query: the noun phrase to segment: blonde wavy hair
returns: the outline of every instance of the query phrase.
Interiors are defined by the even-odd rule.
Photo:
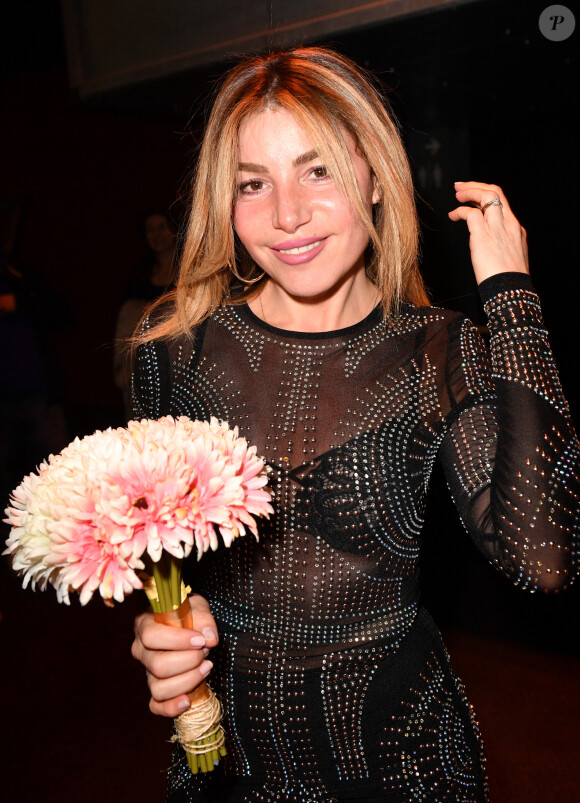
[[[241,122],[251,114],[279,106],[293,115],[309,136],[342,193],[352,202],[370,233],[365,263],[368,277],[377,286],[385,312],[395,311],[402,301],[424,306],[429,302],[418,267],[418,225],[410,167],[395,119],[371,76],[346,57],[322,47],[304,47],[246,57],[227,74],[218,93],[209,118],[196,169],[190,212],[176,289],[170,294],[169,315],[157,317],[157,323],[140,337],[139,341],[187,335],[219,305],[246,302],[259,292],[263,274],[235,235],[231,217],[237,194],[238,136]],[[355,140],[358,152],[367,162],[381,197],[369,216],[361,196],[343,132],[348,131]],[[242,278],[242,291],[232,294],[232,286]],[[169,300],[167,295],[159,303]]]

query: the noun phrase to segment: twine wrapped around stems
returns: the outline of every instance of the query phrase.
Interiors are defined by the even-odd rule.
[[[225,737],[221,724],[221,706],[218,699],[211,692],[208,697],[198,702],[189,709],[175,719],[176,734],[172,738],[172,742],[178,741],[187,753],[197,755],[219,750],[225,743]]]

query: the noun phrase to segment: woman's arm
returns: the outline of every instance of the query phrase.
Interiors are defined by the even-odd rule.
[[[457,409],[439,451],[448,481],[463,522],[483,553],[517,584],[533,589],[557,590],[567,585],[578,572],[578,546],[580,487],[580,449],[561,387],[537,297],[527,273],[527,252],[524,235],[499,188],[469,182],[457,192],[459,200],[484,204],[497,197],[504,206],[490,205],[484,212],[474,207],[460,207],[449,216],[468,221],[472,257],[489,326],[491,365],[477,333],[466,320],[454,334],[449,344],[450,385],[464,388],[456,399]]]
[[[153,713],[174,718],[191,705],[187,694],[195,689],[212,668],[212,664],[207,658],[210,649],[218,644],[217,628],[206,600],[198,595],[191,595],[190,600],[195,630],[175,628],[155,622],[152,613],[143,613],[135,619],[135,637],[132,647],[132,655],[145,666],[151,695],[150,708]],[[169,372],[167,348],[162,344],[153,341],[138,347],[135,358],[133,378],[133,393],[135,418],[157,418],[170,412],[168,398]]]

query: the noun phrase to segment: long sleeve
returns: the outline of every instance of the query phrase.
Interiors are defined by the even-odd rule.
[[[578,571],[578,537],[580,489],[579,446],[562,391],[541,313],[539,302],[527,275],[503,274],[486,281],[480,288],[489,325],[491,366],[487,365],[483,350],[475,341],[472,328],[465,327],[458,337],[461,363],[472,402],[459,408],[443,441],[440,452],[449,485],[463,522],[481,551],[518,586],[549,591],[565,587]]]
[[[166,345],[160,341],[151,341],[138,346],[134,359],[132,379],[132,404],[134,418],[138,419],[147,418],[156,419],[163,415],[169,414],[169,401],[170,383],[168,359]],[[149,326],[148,320],[143,326]]]

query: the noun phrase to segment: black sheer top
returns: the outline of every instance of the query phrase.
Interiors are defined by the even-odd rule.
[[[275,502],[275,517],[260,526],[260,543],[248,536],[204,559],[195,590],[207,596],[222,629],[231,636],[235,667],[242,670],[255,655],[277,650],[307,666],[319,666],[325,655],[358,644],[380,642],[394,652],[416,618],[418,603],[418,562],[427,488],[434,461],[440,459],[462,521],[478,548],[515,584],[534,590],[555,590],[569,583],[576,571],[579,485],[579,449],[559,382],[537,298],[527,276],[503,273],[480,286],[489,322],[490,348],[467,318],[442,309],[405,306],[399,314],[385,317],[379,306],[361,323],[339,331],[306,333],[278,330],[259,320],[247,306],[222,306],[189,339],[140,346],[134,380],[135,416],[156,418],[167,413],[205,420],[214,415],[237,427],[268,461]]]

